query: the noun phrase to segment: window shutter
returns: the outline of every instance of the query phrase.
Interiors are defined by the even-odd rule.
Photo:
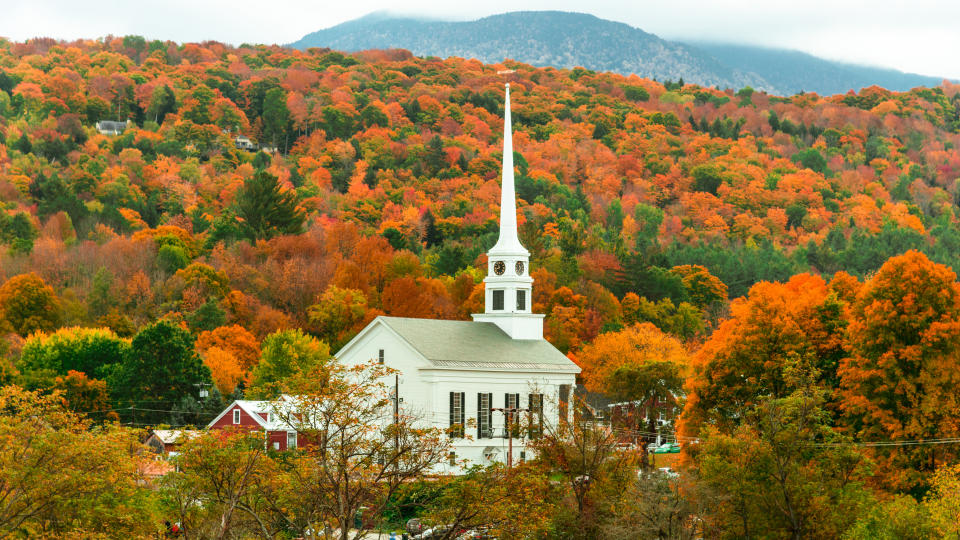
[[[454,392],[449,392],[449,426],[451,429],[449,433],[451,438],[455,437],[454,427],[456,423],[454,401]]]
[[[460,437],[465,437],[465,395],[464,391],[459,393],[460,402],[458,424],[459,422],[458,433]]]
[[[477,438],[479,439],[483,438],[484,434],[485,412],[483,406],[483,393],[478,393],[477,396],[478,411],[477,418]]]

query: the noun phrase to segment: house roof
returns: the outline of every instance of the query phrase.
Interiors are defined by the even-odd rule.
[[[286,422],[285,422],[275,413],[278,407],[293,407],[290,403],[291,396],[283,395],[276,401],[236,400],[229,405],[215,418],[208,424],[208,428],[213,426],[231,410],[237,405],[242,409],[264,429],[268,431],[285,431],[293,428]],[[263,415],[267,415],[265,419]]]
[[[200,432],[196,430],[163,430],[157,429],[152,431],[153,435],[161,442],[164,444],[173,444],[185,442],[200,435]]]
[[[546,340],[514,340],[492,322],[460,321],[406,318],[381,316],[376,319],[396,333],[423,356],[437,367],[469,369],[540,370],[573,373],[580,373],[580,368]]]

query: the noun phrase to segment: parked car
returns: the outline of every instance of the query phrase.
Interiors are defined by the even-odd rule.
[[[456,537],[456,540],[489,540],[493,538],[489,533],[489,529],[485,527],[480,527],[475,529],[469,530],[460,535]]]
[[[406,531],[411,535],[418,535],[424,533],[424,528],[423,523],[417,518],[411,518],[406,522],[405,527]]]
[[[450,528],[449,526],[437,526],[425,530],[421,533],[412,537],[416,540],[431,539],[435,539],[440,537],[444,535]]]

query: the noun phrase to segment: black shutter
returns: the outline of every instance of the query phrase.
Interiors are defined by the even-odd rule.
[[[477,438],[480,439],[484,437],[484,429],[483,429],[485,417],[485,412],[483,408],[483,393],[478,393],[477,396],[478,409],[477,422]]]
[[[456,436],[454,427],[456,424],[454,402],[454,392],[449,392],[449,425],[450,429],[449,434],[451,438]]]

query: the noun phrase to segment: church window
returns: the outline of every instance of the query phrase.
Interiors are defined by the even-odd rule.
[[[492,393],[478,393],[477,438],[492,438]]]
[[[450,392],[449,427],[449,436],[452,438],[464,438],[465,409],[464,406],[465,394],[462,392]]]
[[[538,439],[543,432],[543,394],[529,394],[528,402],[529,420],[529,431],[528,435],[530,439]]]
[[[504,308],[504,290],[493,290],[492,293],[493,294],[492,301],[492,310],[502,311]]]
[[[518,311],[524,311],[526,308],[526,290],[516,290],[516,303]]]

